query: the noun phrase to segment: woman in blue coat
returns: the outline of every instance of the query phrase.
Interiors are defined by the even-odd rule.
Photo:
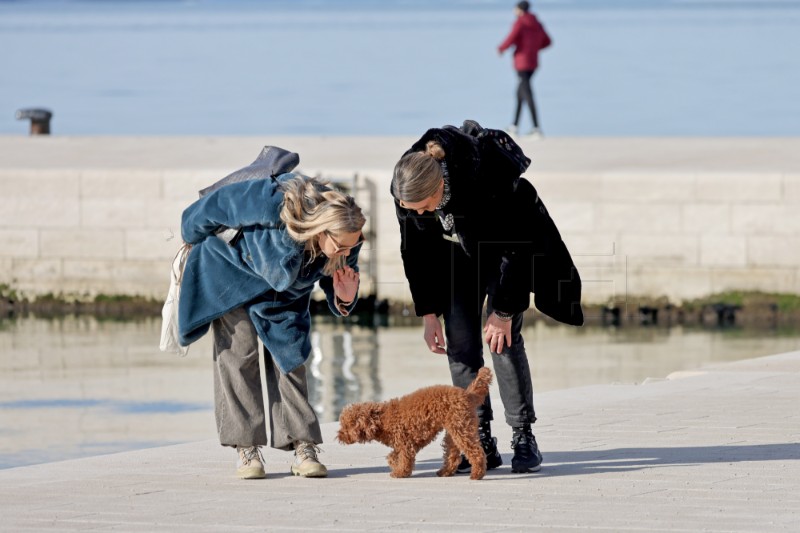
[[[182,219],[182,238],[191,248],[183,273],[179,309],[180,344],[189,345],[211,329],[213,334],[215,416],[221,445],[238,449],[237,476],[247,479],[265,477],[260,447],[267,444],[265,415],[259,368],[258,339],[264,345],[270,428],[270,447],[295,452],[291,473],[307,477],[326,477],[327,469],[317,460],[318,444],[322,442],[319,422],[308,400],[305,362],[310,354],[310,296],[316,281],[324,291],[332,313],[345,317],[355,305],[359,279],[357,260],[365,218],[353,198],[330,188],[316,180],[291,173],[225,185],[201,198],[184,211]],[[231,241],[221,239],[221,231],[232,228],[239,229]]]

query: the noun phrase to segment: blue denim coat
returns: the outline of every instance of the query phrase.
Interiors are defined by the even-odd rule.
[[[303,247],[289,236],[279,216],[283,201],[283,194],[278,183],[296,177],[292,174],[284,174],[275,178],[259,179],[226,185],[203,197],[185,210],[182,217],[182,235],[184,242],[192,245],[182,277],[179,305],[179,342],[186,347],[207,332],[213,320],[239,307],[246,307],[261,340],[283,372],[288,373],[304,363],[310,352],[310,322],[309,303],[314,284],[319,281],[332,312],[338,316],[342,315],[335,305],[332,278],[322,273],[326,258],[320,256],[310,263]],[[229,244],[214,235],[222,227],[243,229],[240,236]],[[350,254],[346,263],[357,270],[358,246]],[[355,305],[355,301],[344,311],[349,312]]]

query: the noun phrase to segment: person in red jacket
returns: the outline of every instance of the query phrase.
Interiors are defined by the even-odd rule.
[[[498,48],[499,54],[502,55],[509,47],[514,46],[514,67],[519,77],[519,83],[517,91],[517,105],[513,124],[509,128],[509,133],[517,133],[523,104],[526,103],[530,109],[533,123],[532,135],[541,136],[531,83],[531,79],[538,65],[538,55],[540,50],[550,46],[551,40],[536,16],[529,12],[530,4],[526,1],[520,1],[514,9],[517,18],[508,36]]]

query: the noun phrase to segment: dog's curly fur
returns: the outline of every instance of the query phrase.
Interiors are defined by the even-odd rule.
[[[471,463],[471,479],[482,479],[486,470],[486,457],[479,440],[476,408],[483,402],[488,393],[492,377],[491,371],[485,367],[480,369],[476,378],[467,389],[444,385],[431,386],[399,398],[380,403],[368,402],[348,405],[342,412],[340,418],[340,429],[337,436],[338,441],[344,444],[362,443],[377,441],[393,449],[387,457],[392,477],[409,477],[413,469],[417,452],[432,441],[444,429],[446,433],[443,440],[444,460],[442,468],[436,472],[438,476],[451,476],[456,472],[462,452]]]

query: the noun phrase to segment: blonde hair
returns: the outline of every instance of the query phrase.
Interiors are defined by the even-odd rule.
[[[287,232],[292,239],[303,244],[310,255],[309,263],[313,261],[322,253],[317,237],[320,233],[328,232],[333,234],[356,233],[362,230],[366,220],[361,210],[352,197],[328,187],[326,182],[301,175],[281,183],[280,187],[284,194],[284,201],[279,218],[284,222]],[[324,274],[331,275],[345,265],[345,255],[334,258],[329,258],[323,269]]]
[[[439,162],[445,158],[445,152],[441,145],[432,140],[427,143],[424,151],[410,153],[401,158],[395,167],[391,185],[392,195],[398,200],[409,202],[419,202],[431,197],[437,192],[444,177],[442,169]]]

